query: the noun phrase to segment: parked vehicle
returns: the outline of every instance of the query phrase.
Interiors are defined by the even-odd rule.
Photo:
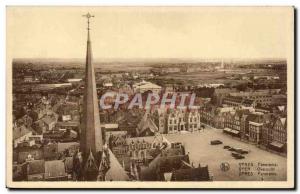
[[[228,151],[236,151],[236,149],[232,147],[228,149],[230,150]]]
[[[230,149],[231,147],[227,145],[226,145],[222,148],[226,149]]]
[[[232,155],[235,159],[243,159],[246,157],[238,153],[232,152],[231,156]]]
[[[240,148],[236,148],[238,149],[235,149],[235,153],[236,152],[240,154],[248,154],[248,151],[244,150]]]
[[[224,143],[222,141],[218,140],[213,140],[209,143],[212,145],[218,145]]]

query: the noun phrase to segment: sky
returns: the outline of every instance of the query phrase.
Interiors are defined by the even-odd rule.
[[[7,7],[7,56],[13,58],[84,58],[86,50],[86,20],[82,15],[89,12],[96,16],[91,21],[91,35],[93,54],[94,58],[286,58],[292,46],[291,41],[293,30],[293,8],[284,7],[258,7],[254,8],[248,7],[231,8],[226,7],[99,7]]]

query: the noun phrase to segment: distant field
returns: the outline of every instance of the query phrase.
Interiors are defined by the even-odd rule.
[[[189,72],[187,73],[174,73],[162,76],[160,77],[162,78],[171,79],[169,78],[184,79],[192,79],[201,80],[214,79],[218,79],[225,78],[230,75],[222,72]]]
[[[280,75],[283,79],[286,75],[285,71],[273,71],[261,69],[229,69],[231,70],[226,69],[225,71],[212,71],[208,72],[204,71],[200,72],[185,72],[171,73],[164,75],[156,77],[156,79],[163,80],[170,80],[170,79],[182,82],[192,82],[197,84],[204,83],[221,83],[225,84],[230,83],[238,84],[239,83],[244,83],[248,81],[242,80],[233,80],[228,78],[228,77],[235,76],[239,74],[244,75],[248,75],[248,76],[252,74],[251,72],[256,72],[253,74],[258,75]]]
[[[232,75],[232,73],[216,72],[190,72],[186,73],[174,73],[161,76],[157,77],[157,79],[166,80],[172,79],[180,81],[185,81],[183,82],[190,81],[196,83],[209,83],[207,82],[216,83],[226,83],[234,81],[235,82],[242,82],[244,81],[234,80],[229,80],[227,77]]]

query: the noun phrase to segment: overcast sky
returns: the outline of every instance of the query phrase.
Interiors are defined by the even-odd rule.
[[[207,7],[201,8],[176,7],[168,8],[146,8],[136,7],[128,8],[74,7],[8,7],[7,12],[7,52],[13,58],[84,58],[86,47],[86,19],[81,16],[88,11],[95,15],[91,22],[91,33],[93,53],[94,58],[283,58],[287,57],[287,50],[291,47],[292,19],[292,8],[286,8],[211,8]]]

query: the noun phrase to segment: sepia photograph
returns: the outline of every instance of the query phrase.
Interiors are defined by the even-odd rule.
[[[6,184],[8,188],[169,188],[262,188],[294,188],[295,168],[294,148],[295,144],[294,111],[294,6],[280,7],[265,6],[249,7],[152,7],[42,6],[7,6],[6,12]]]

